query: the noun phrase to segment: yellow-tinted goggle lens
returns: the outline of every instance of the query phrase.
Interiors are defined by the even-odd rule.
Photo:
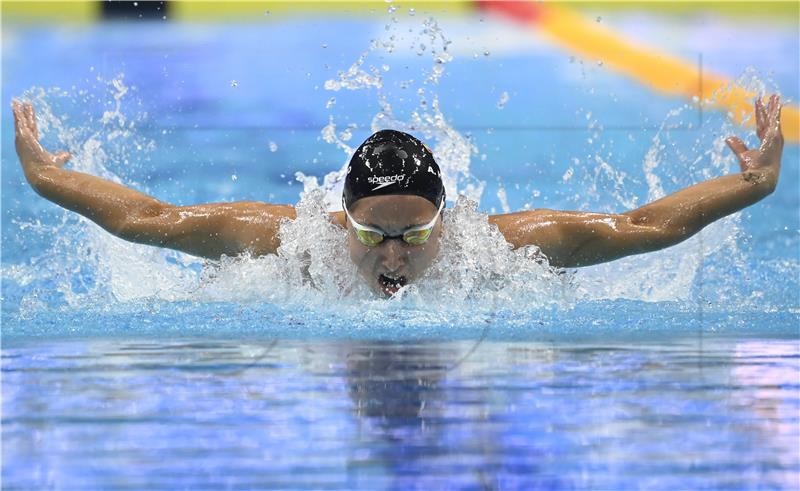
[[[359,241],[365,245],[372,247],[377,245],[381,243],[384,239],[383,235],[377,232],[366,230],[356,230],[356,234]]]
[[[403,235],[403,240],[407,243],[411,245],[420,245],[425,243],[429,238],[432,232],[432,228],[420,230],[407,232]]]

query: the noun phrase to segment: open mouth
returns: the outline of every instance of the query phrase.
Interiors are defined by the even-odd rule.
[[[391,296],[397,293],[401,288],[407,284],[407,279],[403,276],[397,276],[397,277],[381,274],[378,278],[381,290],[386,296]]]

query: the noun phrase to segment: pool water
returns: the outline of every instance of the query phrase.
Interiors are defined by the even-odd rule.
[[[490,341],[476,348],[473,341],[393,343],[373,340],[104,339],[24,344],[4,349],[4,400],[4,445],[4,483],[10,489],[58,488],[79,489],[570,489],[793,489],[797,476],[798,407],[796,339],[707,339],[701,348],[696,338],[673,337],[667,340],[630,342]]]
[[[35,102],[46,148],[69,148],[74,169],[112,178],[175,204],[243,200],[300,203],[301,217],[284,229],[281,255],[211,262],[123,242],[36,196],[25,182],[13,151],[13,126],[7,110],[2,122],[2,487],[10,489],[796,489],[800,488],[800,212],[800,146],[786,144],[780,185],[772,196],[672,249],[577,271],[555,272],[533,260],[536,251],[506,251],[496,232],[485,226],[485,215],[532,207],[622,212],[700,180],[731,172],[737,167],[720,137],[735,133],[755,145],[755,138],[721,113],[657,94],[592,60],[579,60],[533,32],[494,17],[429,17],[419,12],[376,19],[290,18],[259,24],[101,24],[76,28],[3,23],[3,102],[22,96]],[[325,222],[323,209],[336,207],[338,172],[351,149],[381,125],[411,129],[430,142],[447,176],[449,203],[444,215],[446,250],[425,282],[388,301],[373,298],[360,287],[342,249],[343,235]],[[705,68],[797,104],[800,72],[797,24],[751,25],[728,19],[681,19],[603,14],[601,22],[625,35],[685,59],[702,58]],[[667,36],[679,23],[685,36]]]

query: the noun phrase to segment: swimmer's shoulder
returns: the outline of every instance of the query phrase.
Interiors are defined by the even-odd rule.
[[[330,215],[331,222],[346,229],[346,220],[344,211],[339,211],[337,212],[329,212],[329,217]]]
[[[513,248],[517,248],[532,245],[539,247],[542,251],[553,253],[551,245],[561,243],[565,237],[565,231],[561,226],[564,222],[563,212],[556,210],[541,208],[489,216],[488,220],[490,224],[495,226]]]

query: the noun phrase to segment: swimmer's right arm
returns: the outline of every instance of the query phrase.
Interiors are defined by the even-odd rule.
[[[294,206],[274,205],[258,202],[220,203],[177,207],[119,184],[91,175],[62,168],[71,156],[66,152],[50,153],[41,146],[32,104],[12,101],[16,134],[15,145],[26,179],[37,193],[56,204],[87,217],[112,234],[128,241],[173,249],[209,259],[218,259],[223,255],[233,256],[245,253],[260,255],[275,253],[280,245],[278,235],[281,221],[296,217]]]

